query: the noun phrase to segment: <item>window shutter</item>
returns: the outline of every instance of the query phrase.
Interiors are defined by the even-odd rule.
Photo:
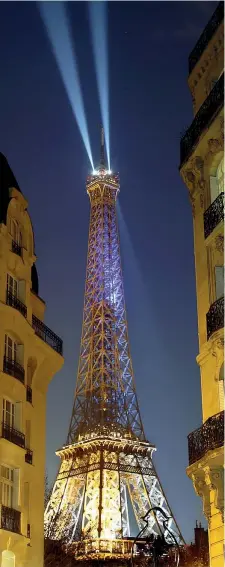
[[[215,176],[210,176],[210,188],[211,202],[212,204],[217,197],[219,193],[218,190],[218,188],[217,177]]]
[[[31,422],[30,420],[26,420],[26,431],[25,435],[26,439],[26,448],[29,449],[30,449],[30,444],[31,438],[30,440],[31,426]]]
[[[224,267],[222,266],[216,266],[215,269],[215,274],[216,292],[216,299],[218,299],[224,296]]]
[[[14,481],[13,484],[13,499],[12,506],[14,509],[18,509],[19,503],[19,469],[14,469],[13,474]]]
[[[15,428],[19,431],[21,431],[22,427],[22,403],[20,402],[16,402],[15,406]]]

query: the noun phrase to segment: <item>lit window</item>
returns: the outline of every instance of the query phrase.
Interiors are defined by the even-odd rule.
[[[217,168],[216,173],[214,176],[210,176],[210,187],[211,199],[211,203],[213,203],[220,193],[224,192],[224,158],[222,158]]]

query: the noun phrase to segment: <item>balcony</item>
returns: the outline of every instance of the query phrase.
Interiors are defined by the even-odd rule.
[[[27,385],[26,392],[26,400],[30,403],[32,404],[32,391],[31,387]]]
[[[20,534],[21,532],[20,523],[21,525],[21,512],[12,508],[7,507],[3,505],[1,507],[1,528],[5,530]]]
[[[224,327],[224,297],[217,299],[210,307],[209,311],[206,315],[207,329],[207,340],[210,340],[209,339],[213,333]]]
[[[188,443],[189,461],[189,465],[191,465],[203,457],[208,451],[213,450],[222,446],[224,442],[224,413],[223,411],[211,417],[199,428],[193,432],[188,435]]]
[[[191,53],[189,57],[189,74],[191,73],[214,34],[217,29],[224,18],[224,6],[223,2],[219,2],[219,3],[210,20],[206,26],[197,43]]]
[[[22,249],[21,247],[16,241],[12,240],[12,252],[18,255],[18,256],[22,256]]]
[[[52,348],[61,355],[63,354],[63,344],[62,340],[41,321],[36,317],[33,314],[32,319],[32,326],[36,334],[45,342]]]
[[[224,103],[224,73],[218,80],[208,96],[200,108],[190,126],[184,135],[181,139],[180,144],[180,167],[186,162],[189,157],[193,152],[196,145],[201,135],[204,131],[210,124],[214,118],[223,107]]]
[[[25,458],[25,462],[29,464],[32,464],[33,460],[33,451],[29,450],[31,449],[26,449]]]
[[[17,296],[14,295],[9,291],[7,289],[6,304],[16,309],[26,318],[27,316],[27,307],[19,300]]]
[[[13,360],[5,356],[4,355],[3,370],[6,374],[7,374],[12,376],[17,379],[22,383],[24,383],[24,368],[15,360]]]
[[[204,216],[204,233],[205,239],[209,236],[220,222],[224,220],[224,193],[220,193],[217,198],[213,201],[209,208],[205,211]]]
[[[2,437],[15,444],[22,448],[25,448],[25,438],[24,434],[12,427],[7,424],[8,423],[3,422],[2,425]]]

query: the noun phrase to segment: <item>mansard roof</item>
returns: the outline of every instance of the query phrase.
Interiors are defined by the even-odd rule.
[[[5,156],[0,152],[0,222],[6,224],[8,206],[11,198],[10,193],[10,189],[13,188],[17,189],[21,194],[22,192]],[[34,263],[31,269],[32,290],[38,295],[38,276],[37,269]]]
[[[7,211],[10,199],[9,189],[13,187],[17,189],[17,190],[21,192],[20,188],[11,169],[5,156],[0,152],[0,224],[2,221],[5,225],[6,223]]]

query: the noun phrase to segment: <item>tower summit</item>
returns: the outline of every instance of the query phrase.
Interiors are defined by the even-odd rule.
[[[87,190],[90,200],[90,220],[84,306],[79,363],[72,415],[66,445],[56,453],[61,457],[61,466],[45,514],[46,535],[54,539],[60,539],[64,533],[74,546],[74,553],[77,558],[112,557],[126,557],[131,551],[129,510],[131,505],[139,530],[145,526],[143,516],[154,506],[160,506],[170,519],[168,524],[179,542],[183,542],[182,537],[165,497],[152,460],[152,453],[156,448],[146,440],[137,399],[129,345],[116,210],[116,200],[119,190],[119,175],[106,171],[104,156],[104,134],[102,129],[101,136],[101,156],[99,169],[87,178]],[[147,533],[158,535],[164,531],[162,513],[155,512],[150,514]]]

